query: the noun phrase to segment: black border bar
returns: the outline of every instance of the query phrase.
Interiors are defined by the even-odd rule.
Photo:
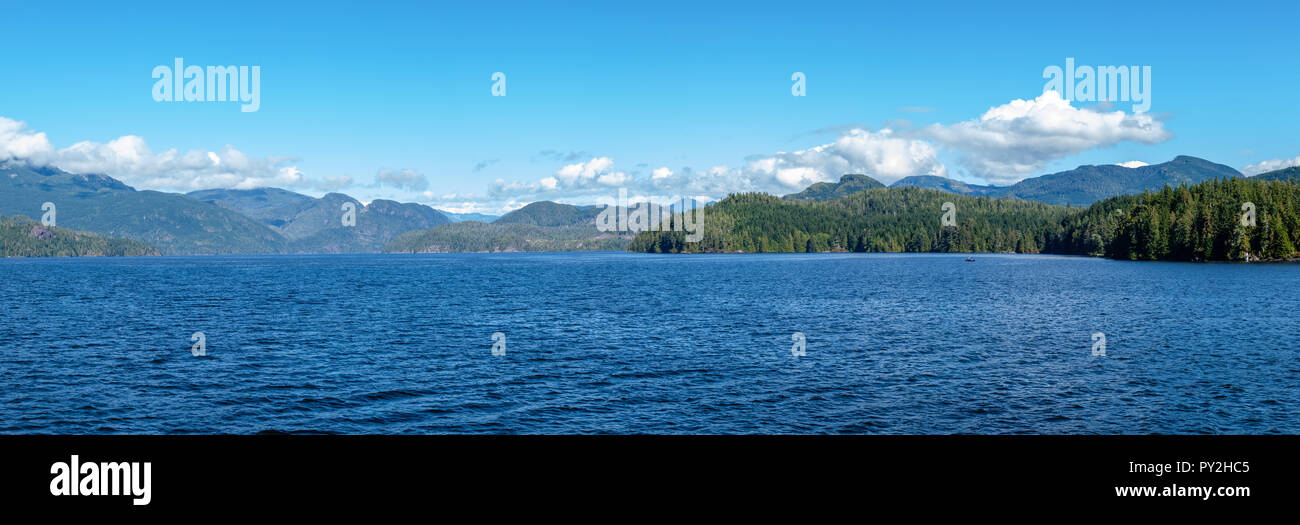
[[[1288,504],[1297,493],[1300,436],[356,436],[261,435],[257,436],[0,436],[4,474],[0,492],[7,508],[159,515],[268,509],[298,513],[329,513],[339,509],[462,508],[478,512],[508,504],[564,511],[595,500],[664,511],[683,505],[870,505],[926,509],[957,502],[981,505],[1015,505],[1025,501],[1090,510],[1123,507],[1198,509]],[[76,456],[83,462],[150,462],[150,504],[136,507],[129,496],[55,496],[50,493],[51,466]],[[1118,497],[1116,486],[1192,487],[1249,487],[1250,496],[1200,498],[1188,496]],[[1175,467],[1157,477],[1150,469],[1161,464]],[[1194,465],[1193,472],[1176,472],[1180,461]],[[726,494],[745,495],[734,501]]]

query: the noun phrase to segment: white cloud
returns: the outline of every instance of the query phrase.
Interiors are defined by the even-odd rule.
[[[599,185],[610,187],[616,187],[625,185],[631,182],[632,178],[623,172],[614,172],[601,174],[596,181]]]
[[[1150,165],[1144,161],[1132,160],[1134,161],[1129,161],[1118,163],[1116,165],[1128,168],[1136,168]]]
[[[613,160],[607,157],[597,157],[587,161],[566,165],[556,172],[555,176],[563,187],[572,188],[588,187],[592,181],[613,168]]]
[[[1173,135],[1163,127],[1163,123],[1146,113],[1127,114],[1122,111],[1100,112],[1076,108],[1054,91],[1047,91],[1034,100],[1016,100],[990,109],[978,118],[948,126],[937,124],[922,128],[919,134],[963,154],[963,164],[975,174],[993,183],[1014,183],[1041,170],[1049,162],[1094,148],[1111,146],[1128,141],[1152,144],[1167,140]]]
[[[1240,170],[1244,175],[1253,176],[1269,172],[1295,166],[1300,166],[1300,156],[1289,159],[1277,159],[1264,161],[1246,166]]]
[[[652,179],[663,179],[669,177],[673,175],[673,171],[665,166],[664,167],[656,168],[652,173]]]
[[[289,157],[252,158],[227,144],[221,151],[192,150],[183,154],[174,149],[158,153],[152,151],[142,137],[131,135],[123,136],[105,143],[83,141],[57,151],[43,134],[27,130],[24,123],[0,117],[0,161],[18,159],[36,165],[49,165],[73,173],[92,173],[109,175],[140,189],[183,191],[216,188],[248,189],[267,186],[297,188],[336,189],[351,183],[347,175],[313,180],[291,163],[296,159]]]
[[[44,133],[37,133],[27,129],[23,122],[0,117],[0,162],[15,159],[41,159],[54,153],[54,148],[50,143]]]
[[[553,175],[545,177],[536,182],[496,180],[491,185],[489,193],[494,196],[520,196],[554,194],[561,195],[608,193],[608,188],[626,186],[634,183],[635,177],[625,172],[614,170],[614,161],[608,157],[594,157],[587,161],[568,164],[555,171]]]
[[[494,200],[487,195],[469,194],[448,194],[439,196],[435,198],[430,197],[433,192],[425,192],[425,196],[429,198],[422,203],[434,208],[456,214],[475,213],[494,215],[501,215],[520,208],[532,202],[527,200],[511,199]]]
[[[897,136],[890,128],[875,132],[859,129],[852,129],[831,143],[791,153],[780,152],[772,156],[750,161],[746,169],[757,187],[764,188],[772,182],[785,189],[800,189],[812,183],[837,180],[845,173],[863,173],[886,184],[911,175],[947,175],[947,169],[937,158],[937,149],[928,142]]]

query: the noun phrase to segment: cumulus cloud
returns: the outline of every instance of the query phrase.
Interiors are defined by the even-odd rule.
[[[1253,176],[1290,167],[1300,166],[1300,156],[1288,159],[1277,159],[1264,161],[1246,166],[1239,171],[1248,176]]]
[[[996,184],[1014,183],[1041,170],[1049,162],[1094,148],[1112,146],[1127,141],[1153,144],[1168,140],[1172,135],[1159,120],[1146,113],[1128,114],[1121,111],[1105,112],[1076,108],[1054,91],[1048,91],[1033,100],[1016,100],[990,109],[976,119],[945,126],[937,124],[922,128],[920,135],[961,153],[963,164],[974,174]]]
[[[587,161],[567,165],[555,172],[555,177],[562,186],[568,188],[579,188],[588,187],[594,182],[598,183],[601,178],[611,174],[610,171],[613,167],[613,160],[607,157],[598,157]]]
[[[25,123],[5,118],[0,116],[0,162],[17,159],[44,159],[54,153],[54,149],[44,133],[37,133],[25,128]]]
[[[217,188],[247,189],[270,186],[285,187],[310,187],[313,183],[296,167],[288,164],[293,158],[252,158],[228,145],[219,152],[193,150],[183,154],[174,149],[154,154],[142,137],[124,136],[105,143],[80,142],[58,152],[51,164],[71,173],[103,173],[123,180],[129,184],[149,189],[166,189],[187,190]]]
[[[308,189],[336,189],[349,185],[352,181],[346,175],[313,180],[292,164],[296,159],[289,157],[252,158],[229,145],[218,151],[192,150],[183,154],[175,149],[159,152],[153,152],[142,137],[131,135],[123,136],[105,143],[82,141],[60,150],[53,147],[44,134],[27,129],[24,123],[0,117],[0,161],[17,160],[36,165],[49,165],[73,173],[92,173],[110,175],[138,188],[183,191],[216,188],[248,189],[269,186]]]
[[[634,183],[635,177],[625,172],[615,170],[613,160],[607,157],[594,157],[588,160],[565,165],[550,175],[535,182],[521,181],[507,181],[501,178],[496,179],[490,187],[489,194],[497,197],[509,195],[519,196],[552,193],[563,193],[573,195],[608,193],[609,188],[625,187]]]
[[[864,173],[886,184],[911,175],[947,175],[947,169],[938,159],[938,150],[929,142],[897,136],[890,128],[874,132],[861,129],[854,129],[842,135],[834,142],[790,153],[780,152],[774,155],[751,160],[747,167],[749,180],[759,187],[773,187],[788,189],[801,189],[811,183],[838,180],[841,175],[849,173]]]

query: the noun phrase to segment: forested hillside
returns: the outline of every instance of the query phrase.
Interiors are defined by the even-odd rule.
[[[1295,166],[1260,174],[1251,178],[1258,180],[1276,180],[1294,182],[1300,182],[1300,166]]]
[[[548,227],[554,227],[588,225],[594,226],[596,217],[604,210],[605,206],[577,206],[549,201],[540,201],[531,203],[519,209],[506,214],[495,220],[492,224],[521,224]]]
[[[648,252],[809,252],[836,251],[879,252],[1001,252],[1038,253],[1051,236],[1060,232],[1062,219],[1076,212],[1065,207],[1025,201],[961,196],[935,190],[903,187],[870,189],[828,202],[807,202],[783,200],[770,195],[752,193],[732,195],[704,209],[704,238],[698,243],[687,243],[683,232],[642,232],[632,243],[630,250]],[[941,227],[945,202],[953,202],[955,226]]]
[[[47,227],[38,222],[22,217],[0,217],[0,257],[47,257],[159,255],[159,250],[144,243],[123,239],[113,238],[98,234],[55,227]]]
[[[1138,260],[1242,260],[1249,257],[1271,260],[1297,258],[1296,243],[1300,236],[1300,183],[1237,177],[1106,199],[1084,209],[1007,199],[959,196],[935,190],[907,187],[872,189],[827,202],[794,202],[763,194],[735,194],[704,209],[704,238],[698,243],[687,243],[682,232],[643,232],[636,237],[629,250],[660,253],[697,252],[999,252],[1076,254]],[[955,226],[941,226],[944,202],[954,203]],[[1255,226],[1242,226],[1246,202],[1254,206]]]
[[[443,225],[429,229],[409,232],[394,239],[383,251],[393,253],[499,252],[574,251],[616,251],[626,249],[630,241],[630,235],[598,232],[594,224],[585,226],[539,226],[531,224],[510,223],[504,224],[497,222],[487,224],[474,221],[466,221]]]
[[[846,174],[841,177],[840,181],[836,183],[824,182],[816,183],[798,193],[783,196],[784,200],[811,201],[825,201],[832,200],[870,189],[886,187],[881,183],[870,177],[860,174]]]
[[[1111,258],[1141,260],[1243,260],[1248,252],[1252,258],[1283,259],[1296,257],[1295,240],[1300,237],[1300,185],[1286,182],[1246,178],[1206,181],[1194,186],[1167,187],[1158,192],[1116,198],[1098,203],[1083,214],[1066,221],[1064,233],[1048,248],[1061,253],[1103,254]],[[1254,207],[1254,226],[1241,224],[1247,202]]]

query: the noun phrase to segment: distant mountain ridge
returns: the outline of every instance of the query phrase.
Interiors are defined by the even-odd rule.
[[[895,182],[890,188],[913,187],[925,189],[932,189],[952,193],[971,196],[989,196],[997,193],[1002,189],[996,187],[970,184],[957,180],[939,176],[927,175],[905,177]]]
[[[589,226],[595,228],[598,216],[607,209],[607,205],[574,205],[545,201],[537,201],[506,214],[494,221],[495,224],[525,224],[548,227],[571,226]],[[649,217],[659,217],[664,220],[673,211],[683,207],[680,202],[676,205],[662,206],[651,203],[646,210]],[[639,210],[645,203],[628,204],[628,210]],[[618,215],[623,208],[615,207],[610,214]]]
[[[1166,186],[1175,187],[1185,184],[1190,186],[1214,179],[1224,179],[1244,176],[1238,171],[1228,166],[1189,156],[1179,156],[1168,162],[1132,168],[1115,165],[1085,165],[1072,170],[1026,179],[1009,187],[1000,194],[990,196],[1011,197],[1060,205],[1086,206],[1111,197],[1159,190]]]
[[[1274,180],[1296,182],[1300,182],[1300,166],[1294,166],[1256,175],[1251,178],[1261,180]]]
[[[822,182],[813,184],[799,193],[787,195],[781,198],[786,200],[805,201],[825,201],[840,198],[873,188],[882,188],[886,185],[866,175],[860,174],[846,174],[836,183]]]
[[[408,232],[399,236],[385,247],[384,252],[401,253],[498,252],[577,251],[624,251],[631,241],[631,235],[612,232],[600,232],[593,226],[542,226],[524,223],[483,223],[475,221],[462,221],[428,229]]]
[[[1183,184],[1192,185],[1209,180],[1244,176],[1238,171],[1228,166],[1189,156],[1179,156],[1168,162],[1132,168],[1115,165],[1085,165],[1071,170],[1029,178],[1009,186],[991,186],[970,184],[944,177],[925,175],[906,177],[892,184],[890,188],[913,187],[938,190],[961,195],[1000,198],[1013,198],[1059,205],[1086,206],[1110,197],[1160,190],[1166,185],[1176,187]],[[803,200],[826,201],[875,187],[870,183],[881,184],[865,175],[847,175],[838,183],[817,183],[799,193],[785,196],[786,200]]]
[[[406,232],[383,249],[388,252],[409,253],[545,251],[594,251],[625,250],[634,236],[631,232],[601,231],[597,227],[597,217],[608,208],[604,205],[590,205],[580,206],[548,201],[538,201],[506,214],[489,224],[467,221],[437,226],[426,230]],[[661,220],[666,219],[673,206],[658,206]],[[623,208],[614,207],[610,212],[617,216]]]
[[[501,216],[478,213],[455,213],[444,210],[437,210],[453,222],[476,221],[476,222],[489,223],[493,222]]]
[[[350,196],[334,193],[316,198],[277,188],[242,190],[204,190],[183,194],[135,189],[109,176],[94,174],[74,174],[55,168],[11,162],[0,165],[0,214],[39,219],[43,213],[43,203],[55,204],[56,226],[144,243],[157,248],[163,255],[186,255],[378,252],[401,233],[451,223],[444,214],[428,206],[380,199],[365,205]],[[343,225],[344,203],[351,203],[355,208],[356,226]]]
[[[195,254],[282,253],[285,242],[284,237],[270,228],[238,212],[199,201],[180,194],[151,191],[139,191],[111,177],[91,174],[72,174],[52,167],[34,167],[17,163],[0,165],[0,215],[20,215],[31,218],[41,218],[43,202],[55,204],[56,226],[144,242],[157,248],[164,254]]]
[[[547,227],[588,225],[595,229],[595,219],[605,207],[597,205],[578,206],[547,201],[539,201],[510,212],[495,220],[493,224],[524,224]]]
[[[377,253],[391,240],[408,231],[425,229],[453,222],[439,211],[424,205],[378,199],[367,205],[345,194],[329,193],[319,199],[276,188],[261,188],[248,190],[217,189],[196,191],[186,194],[192,198],[236,211],[258,220],[286,238],[286,251],[290,253]],[[355,211],[356,221],[354,226],[343,225],[344,203],[352,203]]]

